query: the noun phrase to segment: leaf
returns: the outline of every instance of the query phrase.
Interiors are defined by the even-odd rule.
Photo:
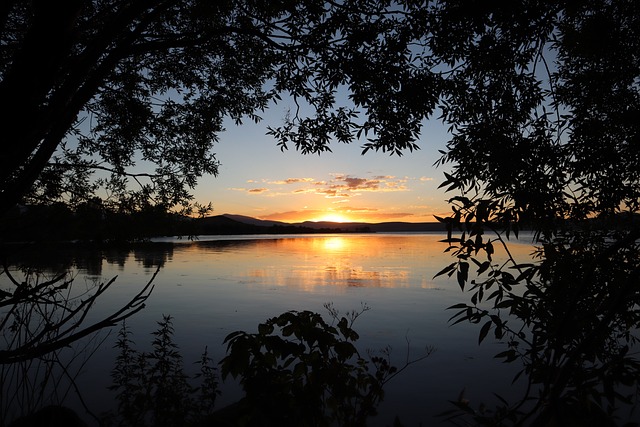
[[[458,284],[464,292],[464,287],[468,277],[469,264],[466,262],[460,262],[459,265],[457,275]]]
[[[488,333],[493,323],[492,321],[487,321],[482,327],[480,331],[478,343],[479,344],[484,340]]]
[[[489,301],[494,298],[495,298],[503,292],[499,289],[492,293],[487,297],[487,301]]]
[[[236,331],[227,335],[224,340],[223,343],[226,343],[233,340],[238,336],[240,335],[244,335],[246,333],[243,331]]]
[[[258,331],[260,335],[268,335],[272,333],[273,333],[274,328],[272,324],[268,323],[263,323],[258,325]]]
[[[499,353],[493,357],[496,358],[505,358],[504,363],[508,363],[513,361],[517,359],[517,353],[512,349]]]
[[[438,188],[439,189],[448,185],[454,182],[454,178],[452,176],[445,172],[443,172],[445,176],[446,180],[439,185]]]
[[[451,218],[444,218],[434,215],[434,217],[438,222],[443,223],[448,223],[450,219]]]
[[[487,254],[488,259],[491,261],[491,255],[494,254],[494,250],[493,246],[491,242],[487,242],[485,246],[485,250]]]
[[[463,241],[463,239],[459,238],[453,238],[451,237],[446,239],[440,240],[437,242],[444,243],[450,243],[448,244],[455,243],[462,243]]]
[[[483,273],[490,267],[490,263],[489,261],[485,261],[480,265],[478,271],[477,269],[477,274],[479,275]]]
[[[452,263],[433,276],[434,279],[439,276],[447,273],[455,269],[456,265],[456,263]]]
[[[447,308],[447,310],[452,309],[466,309],[468,307],[467,304],[463,303],[458,303],[460,304],[456,304]]]
[[[349,342],[341,341],[343,342],[337,342],[333,347],[340,360],[346,360],[352,357],[357,351],[355,347]]]
[[[512,306],[515,302],[514,300],[508,299],[506,300],[504,300],[499,303],[495,305],[495,308],[508,308]]]
[[[535,267],[535,264],[529,263],[524,263],[520,264],[516,264],[512,266],[508,267],[511,269],[523,269],[533,267]]]

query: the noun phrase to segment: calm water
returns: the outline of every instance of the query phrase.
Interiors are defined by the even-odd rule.
[[[518,390],[510,385],[516,367],[497,363],[492,357],[503,348],[488,338],[480,347],[477,343],[478,328],[464,324],[449,327],[447,306],[468,301],[454,279],[432,277],[452,260],[438,234],[366,234],[362,235],[343,235],[204,237],[195,242],[174,240],[154,243],[132,251],[84,254],[75,258],[75,287],[83,287],[118,276],[114,285],[101,299],[91,314],[96,319],[123,304],[147,282],[159,264],[161,269],[146,308],[129,321],[139,350],[147,349],[151,339],[150,334],[164,313],[173,316],[177,342],[181,349],[187,366],[196,361],[206,345],[214,361],[224,357],[223,339],[229,333],[238,330],[255,331],[259,322],[288,310],[312,310],[325,314],[324,303],[331,302],[341,312],[357,309],[365,302],[371,309],[358,319],[354,327],[361,337],[358,343],[360,349],[378,349],[391,345],[394,365],[400,366],[408,359],[421,357],[429,345],[436,350],[429,358],[413,365],[389,383],[379,416],[370,425],[390,425],[397,414],[406,426],[438,425],[435,414],[451,408],[447,401],[456,399],[462,390],[472,402],[491,402],[493,392],[516,398]],[[111,347],[116,331],[90,360],[77,380],[90,408],[97,413],[108,410],[113,396],[105,391],[116,352]],[[239,398],[237,385],[225,382],[218,408]],[[509,246],[517,258],[527,260],[532,249],[529,244],[514,242]],[[60,254],[58,269],[69,262]]]

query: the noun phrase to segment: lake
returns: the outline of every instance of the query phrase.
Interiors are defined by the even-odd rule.
[[[519,366],[502,364],[492,357],[505,348],[490,338],[478,346],[478,326],[463,324],[450,326],[448,320],[452,313],[445,308],[460,302],[468,302],[469,297],[460,290],[455,278],[433,276],[452,261],[440,234],[375,234],[232,236],[202,236],[197,241],[162,239],[125,251],[113,250],[82,254],[41,253],[45,261],[23,258],[17,250],[12,261],[37,264],[48,260],[57,269],[72,267],[75,277],[74,286],[82,288],[118,276],[115,283],[92,310],[90,320],[98,318],[121,306],[147,283],[157,266],[161,267],[146,308],[127,321],[139,350],[148,349],[156,323],[165,314],[174,317],[175,339],[181,350],[187,367],[197,360],[206,345],[212,358],[218,362],[225,354],[223,338],[235,330],[256,331],[258,323],[289,310],[310,310],[329,315],[323,305],[330,302],[343,313],[367,305],[371,309],[357,319],[354,328],[360,335],[358,349],[379,349],[391,345],[393,363],[399,367],[408,359],[420,358],[430,346],[436,350],[426,359],[412,365],[387,384],[385,400],[371,426],[389,426],[397,414],[405,426],[438,425],[442,420],[433,416],[452,407],[448,401],[457,399],[462,390],[472,403],[495,402],[493,392],[514,400],[520,397],[520,389],[510,383]],[[83,368],[77,380],[89,408],[97,414],[111,408],[113,395],[106,391],[116,354],[112,347],[116,333],[115,329]],[[229,381],[223,384],[217,407],[233,402],[241,395],[237,384]],[[533,249],[529,240],[512,241],[509,247],[516,258],[527,262]],[[7,288],[6,277],[0,275],[0,288]]]

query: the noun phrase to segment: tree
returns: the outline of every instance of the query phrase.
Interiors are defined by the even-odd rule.
[[[637,6],[631,1],[589,1],[579,5],[538,1],[517,2],[508,7],[490,3],[445,1],[434,4],[414,1],[354,0],[342,2],[244,2],[79,0],[59,5],[44,1],[9,1],[1,9],[2,61],[0,89],[4,134],[0,193],[3,211],[26,194],[43,199],[81,199],[101,184],[116,198],[135,206],[145,200],[168,207],[191,200],[187,191],[203,173],[217,173],[217,160],[211,150],[225,118],[259,120],[259,112],[286,94],[298,108],[282,127],[269,130],[283,149],[292,144],[305,154],[328,150],[330,141],[350,142],[367,135],[363,148],[399,153],[415,148],[421,122],[439,108],[453,135],[442,161],[455,163],[451,183],[466,191],[475,189],[505,205],[506,220],[579,219],[618,212],[622,206],[636,212],[638,203],[637,108]],[[343,89],[350,93],[351,106],[337,105],[336,94]],[[155,171],[140,172],[131,168],[139,161],[155,164]],[[97,170],[111,174],[91,182],[89,172]],[[126,177],[141,183],[137,193],[127,186]],[[604,35],[592,35],[597,27]]]
[[[376,132],[366,147],[397,152],[413,148],[424,109],[430,111],[437,98],[414,98],[411,85],[430,86],[430,72],[410,66],[414,60],[408,48],[417,30],[404,25],[403,16],[412,11],[419,14],[421,4],[391,5],[389,1],[293,2],[174,0],[151,1],[111,0],[76,0],[59,4],[41,0],[4,1],[0,14],[0,64],[3,129],[3,155],[0,159],[0,213],[22,200],[63,200],[72,204],[88,200],[99,187],[107,192],[109,201],[127,210],[149,203],[167,208],[190,205],[190,190],[202,174],[217,174],[218,161],[211,150],[227,117],[240,124],[244,119],[260,120],[259,112],[286,93],[299,106],[312,106],[315,115],[307,119],[297,110],[283,128],[271,130],[285,148],[291,142],[304,153],[326,151],[331,138],[348,143],[360,132]],[[352,91],[354,106],[368,107],[369,119],[357,125],[355,109],[335,105],[335,92],[345,84]]]
[[[505,403],[494,411],[472,409],[467,401],[456,402],[459,410],[481,425],[554,425],[615,425],[616,420],[633,419],[633,414],[622,410],[637,407],[640,365],[632,350],[637,347],[640,265],[638,209],[640,200],[640,122],[636,121],[640,107],[640,10],[637,2],[620,0],[574,2],[513,2],[508,8],[489,3],[477,3],[474,8],[457,1],[443,1],[434,9],[432,48],[449,67],[442,104],[443,120],[451,125],[452,137],[440,161],[453,165],[442,186],[460,193],[450,199],[452,216],[440,219],[449,228],[448,245],[457,260],[440,272],[455,277],[462,289],[471,291],[471,302],[453,305],[455,322],[467,321],[481,325],[478,341],[483,341],[491,331],[507,348],[496,356],[508,362],[521,361],[528,388],[521,401]],[[516,260],[508,253],[508,239],[525,225],[534,231],[538,248],[536,262]],[[497,245],[507,248],[508,262],[497,263],[493,254]]]

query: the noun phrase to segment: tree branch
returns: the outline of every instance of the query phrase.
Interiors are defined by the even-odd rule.
[[[84,321],[89,310],[97,298],[109,288],[116,278],[113,279],[106,284],[100,286],[96,292],[88,299],[82,302],[79,306],[57,322],[46,327],[32,339],[15,349],[0,351],[0,365],[28,361],[42,356],[48,353],[69,345],[93,333],[105,328],[114,326],[119,322],[135,314],[144,308],[144,303],[154,289],[153,282],[160,270],[159,266],[146,285],[124,306],[104,319],[74,333]],[[55,332],[55,337],[39,341],[49,332]],[[64,331],[59,330],[72,320],[72,322]]]

